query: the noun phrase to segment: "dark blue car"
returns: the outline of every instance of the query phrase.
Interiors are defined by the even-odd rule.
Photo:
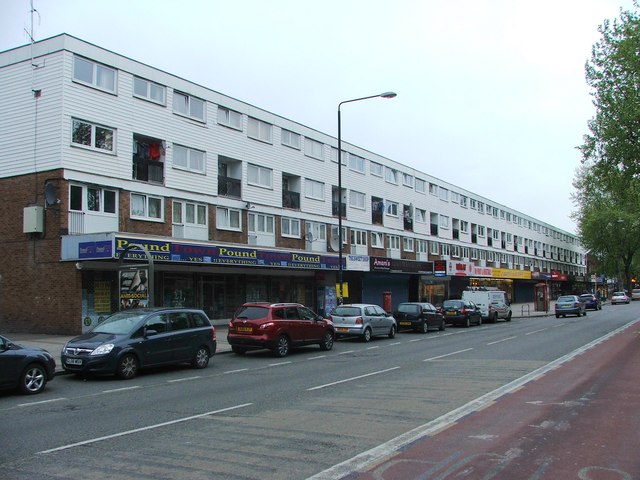
[[[585,303],[585,308],[595,310],[601,310],[602,307],[601,302],[598,296],[594,294],[580,294],[580,300]]]

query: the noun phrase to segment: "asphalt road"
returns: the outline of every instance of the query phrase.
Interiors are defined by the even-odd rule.
[[[320,473],[435,420],[542,367],[640,317],[640,303],[606,307],[585,317],[516,319],[511,322],[419,334],[402,332],[395,339],[379,338],[368,344],[352,340],[339,340],[331,352],[321,352],[316,346],[297,350],[284,359],[276,359],[264,351],[241,356],[231,354],[215,356],[206,370],[175,368],[152,371],[126,382],[108,378],[84,380],[74,376],[57,377],[42,395],[31,397],[0,393],[0,470],[4,479],[98,478],[209,479],[304,479]]]

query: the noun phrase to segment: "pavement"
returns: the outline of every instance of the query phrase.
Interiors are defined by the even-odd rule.
[[[16,343],[28,346],[33,346],[42,348],[50,352],[56,360],[56,374],[63,374],[64,372],[60,362],[60,354],[65,344],[77,335],[63,335],[32,333],[22,333],[0,332],[4,336]],[[549,311],[536,311],[533,303],[515,303],[511,305],[512,309],[512,318],[532,318],[549,316],[554,314],[554,308],[553,301]],[[228,325],[227,321],[214,322],[217,336],[217,345],[216,354],[231,353],[231,348],[227,341],[227,333]]]

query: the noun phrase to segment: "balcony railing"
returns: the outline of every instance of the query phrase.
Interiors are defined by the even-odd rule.
[[[241,180],[239,179],[218,175],[218,195],[223,196],[241,198]]]
[[[339,215],[340,207],[340,202],[338,201],[333,201],[332,204],[332,215],[337,217]],[[342,206],[342,218],[346,217],[346,206],[344,202],[343,202],[341,206]]]
[[[300,208],[300,193],[298,192],[283,190],[282,194],[283,194],[282,200],[283,204],[283,208],[287,208],[299,210]]]

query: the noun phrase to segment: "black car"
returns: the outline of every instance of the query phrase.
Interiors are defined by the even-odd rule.
[[[585,303],[585,309],[601,310],[602,308],[601,301],[598,295],[588,293],[580,295],[580,300]]]
[[[445,329],[445,321],[443,316],[431,303],[425,302],[404,302],[399,304],[393,315],[397,324],[398,331],[409,329],[425,333],[430,329],[437,329],[441,331]]]
[[[446,322],[455,325],[461,325],[468,328],[472,322],[478,325],[482,325],[482,316],[480,310],[474,302],[466,300],[444,300],[442,307],[442,312]]]
[[[55,370],[55,361],[52,355],[44,349],[33,347],[27,347],[16,344],[4,337],[0,336],[0,388],[7,389],[17,389],[26,394],[37,394],[44,390],[46,383],[54,378]]]
[[[145,308],[139,309],[125,310],[110,316],[91,330],[69,341],[63,348],[61,357],[62,365],[66,371],[81,374],[114,374],[123,379],[134,378],[141,368],[180,363],[190,363],[195,368],[205,368],[216,350],[216,332],[207,315],[202,310],[178,308]]]

